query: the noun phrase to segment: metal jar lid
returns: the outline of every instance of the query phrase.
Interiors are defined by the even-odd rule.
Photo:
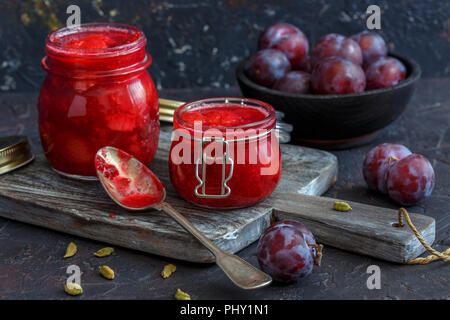
[[[7,137],[0,138],[0,175],[6,173],[23,166],[29,163],[34,159],[34,155],[31,153],[29,143],[27,137],[23,136],[11,136]]]

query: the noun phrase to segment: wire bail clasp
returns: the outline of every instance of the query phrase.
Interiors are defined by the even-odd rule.
[[[230,187],[226,183],[232,178],[234,166],[234,161],[229,155],[229,145],[227,141],[222,137],[203,137],[201,141],[201,145],[200,152],[202,156],[197,158],[196,163],[195,172],[196,178],[200,184],[195,187],[194,192],[197,197],[204,198],[208,198],[219,199],[228,197],[230,195],[231,191]],[[214,161],[221,158],[222,167],[221,174],[221,194],[206,194],[206,161]],[[203,145],[214,141],[221,143],[222,149],[223,150],[223,146],[225,146],[225,150],[220,157],[213,157],[207,156],[206,152],[203,148]],[[228,162],[230,165],[230,172],[226,178],[226,165]],[[199,168],[201,162],[202,168],[202,178],[200,177],[199,172]]]

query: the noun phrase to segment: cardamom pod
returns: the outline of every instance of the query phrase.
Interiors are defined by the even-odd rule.
[[[114,252],[114,248],[110,247],[107,247],[103,248],[94,253],[95,256],[100,257],[105,257],[110,255]]]
[[[77,251],[77,247],[74,242],[70,242],[66,249],[66,252],[63,258],[66,258],[71,257],[76,254]]]
[[[114,279],[115,275],[113,270],[108,266],[104,265],[105,266],[99,266],[99,270],[101,275],[105,278],[110,280]]]
[[[191,300],[190,295],[182,291],[178,288],[176,293],[175,295],[175,299],[178,300]]]
[[[352,210],[351,206],[347,203],[346,202],[342,202],[336,201],[334,204],[333,209],[335,210],[344,212]]]
[[[170,277],[172,273],[176,271],[176,266],[172,264],[165,265],[161,273],[162,278],[165,278],[163,279]]]
[[[81,285],[78,284],[74,282],[70,282],[65,284],[65,292],[69,294],[70,295],[74,295],[72,296],[78,295],[83,293],[83,289],[82,289]]]

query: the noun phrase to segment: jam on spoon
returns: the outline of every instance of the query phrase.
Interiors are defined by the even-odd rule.
[[[97,171],[97,175],[102,185],[110,197],[118,204],[124,208],[130,210],[145,210],[151,208],[163,211],[173,218],[184,228],[198,239],[216,258],[216,262],[232,281],[238,286],[244,289],[254,289],[263,287],[269,285],[272,280],[270,276],[235,255],[226,252],[222,250],[215,245],[201,233],[182,215],[174,209],[171,205],[164,201],[166,193],[164,186],[158,178],[147,167],[127,153],[119,149],[111,147],[103,147],[97,153],[95,157],[95,166]]]

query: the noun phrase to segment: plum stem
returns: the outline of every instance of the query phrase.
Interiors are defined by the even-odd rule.
[[[400,159],[396,157],[390,156],[387,160],[387,162],[389,165],[391,161],[396,161],[400,160]]]
[[[307,243],[308,246],[313,247],[316,249],[316,253],[314,256],[314,264],[320,267],[323,254],[323,245],[313,244]]]

